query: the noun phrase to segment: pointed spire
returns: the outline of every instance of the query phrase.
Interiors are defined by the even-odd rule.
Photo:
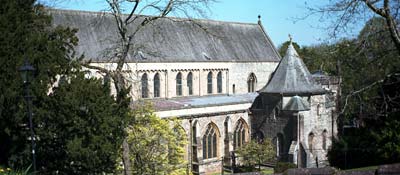
[[[262,88],[259,92],[264,93],[273,93],[290,95],[313,94],[322,94],[326,91],[319,85],[315,83],[309,71],[302,60],[299,56],[293,45],[291,35],[289,35],[290,43],[286,51],[286,55],[281,60],[273,75],[267,85]]]

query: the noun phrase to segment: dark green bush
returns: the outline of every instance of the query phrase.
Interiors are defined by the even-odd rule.
[[[288,169],[292,168],[296,168],[297,166],[297,165],[292,163],[286,162],[277,162],[276,166],[274,168],[274,173],[282,173]]]

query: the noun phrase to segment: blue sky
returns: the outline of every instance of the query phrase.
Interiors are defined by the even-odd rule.
[[[320,22],[318,16],[311,16],[304,20],[295,20],[293,19],[307,15],[307,11],[305,7],[305,0],[217,0],[220,2],[213,4],[210,8],[210,14],[207,15],[209,19],[227,21],[255,23],[258,21],[257,16],[261,14],[261,20],[264,27],[274,43],[277,47],[282,43],[288,40],[288,34],[292,35],[294,41],[301,45],[310,45],[320,43],[329,40],[327,31],[322,29],[323,23]],[[64,1],[56,1],[55,8],[96,11],[107,9],[107,5],[104,0],[68,0]],[[308,5],[316,5],[321,2],[317,0],[307,0]]]

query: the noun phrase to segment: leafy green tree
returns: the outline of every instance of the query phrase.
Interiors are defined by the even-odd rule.
[[[40,109],[36,106],[40,106],[48,92],[49,86],[56,81],[56,75],[67,74],[72,70],[73,64],[72,58],[74,54],[72,48],[78,41],[74,34],[74,30],[59,28],[51,28],[51,18],[47,16],[42,6],[36,4],[34,0],[7,0],[2,2],[0,9],[1,13],[0,18],[0,101],[0,164],[7,165],[25,165],[20,168],[26,168],[30,163],[30,143],[27,139],[30,131],[26,129],[28,121],[23,95],[22,81],[19,74],[18,69],[22,64],[25,57],[37,69],[34,73],[35,78],[32,81],[30,87],[33,97],[33,111],[36,115]],[[24,157],[19,155],[23,152],[27,154]],[[35,115],[33,123],[37,122]]]
[[[239,157],[242,158],[243,164],[250,167],[254,167],[259,164],[259,171],[260,169],[260,164],[265,163],[269,161],[274,161],[275,156],[276,154],[273,146],[270,140],[266,139],[261,143],[256,142],[258,141],[252,140],[247,143],[237,151]]]
[[[36,69],[30,87],[33,98],[32,104],[34,130],[36,134],[36,149],[38,169],[41,174],[86,174],[107,173],[115,171],[118,152],[124,135],[124,129],[129,122],[127,117],[128,111],[129,99],[125,98],[117,105],[109,92],[109,85],[103,85],[100,80],[86,79],[80,70],[79,59],[75,57],[74,47],[79,40],[75,36],[76,30],[52,26],[50,17],[42,6],[33,0],[6,0],[1,4],[0,27],[0,121],[0,164],[15,169],[24,169],[31,164],[31,145],[28,139],[29,135],[22,83],[18,70],[26,57]],[[58,87],[54,87],[60,75],[66,81],[61,81]]]
[[[143,102],[144,103],[139,102],[136,106],[132,113],[135,119],[134,124],[128,127],[128,137],[127,137],[130,150],[130,157],[132,165],[133,174],[186,174],[186,165],[184,159],[186,139],[186,133],[180,125],[179,120],[175,119],[174,120],[162,119],[155,115],[150,104]]]
[[[45,106],[40,106],[41,110],[36,114],[37,118],[37,135],[41,138],[37,142],[38,148],[37,152],[40,159],[41,174],[52,174],[56,171],[60,174],[90,174],[111,173],[116,170],[117,160],[120,153],[119,151],[124,135],[124,120],[120,114],[119,107],[110,93],[108,85],[103,85],[102,80],[85,78],[84,72],[79,72],[63,78],[67,79],[60,83],[46,99]]]

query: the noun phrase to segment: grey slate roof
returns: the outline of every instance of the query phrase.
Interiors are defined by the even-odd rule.
[[[283,110],[292,111],[303,111],[310,110],[310,106],[308,102],[307,101],[302,99],[301,97],[296,95],[291,98],[283,109]]]
[[[236,104],[252,103],[254,100],[258,95],[258,93],[247,93],[245,94],[238,94],[228,95],[230,96],[225,95],[215,96],[217,95],[207,96],[185,97],[166,99],[151,99],[149,100],[153,103],[153,107],[158,111],[174,110],[183,109],[195,108],[215,106],[231,105]]]
[[[326,91],[319,85],[315,83],[309,71],[303,62],[294,48],[292,44],[290,44],[287,49],[285,57],[281,61],[274,72],[271,79],[259,92],[262,93],[271,93],[289,95],[314,94],[322,94]]]
[[[173,18],[169,17],[156,20],[138,33],[134,39],[133,43],[139,52],[132,52],[129,56],[129,62],[183,62],[242,61],[267,62],[271,61],[276,62],[280,60],[280,57],[268,35],[265,33],[261,25],[255,24],[194,19],[193,22],[183,18]],[[76,48],[78,53],[84,53],[86,58],[91,59],[96,62],[103,62],[112,56],[109,51],[116,48],[118,37],[116,25],[113,16],[109,13],[48,9],[49,13],[53,16],[53,25],[60,25],[79,29],[77,35],[79,39],[79,44]],[[138,26],[139,22],[131,23],[128,30],[133,31]],[[139,19],[143,21],[146,16],[140,16]]]

